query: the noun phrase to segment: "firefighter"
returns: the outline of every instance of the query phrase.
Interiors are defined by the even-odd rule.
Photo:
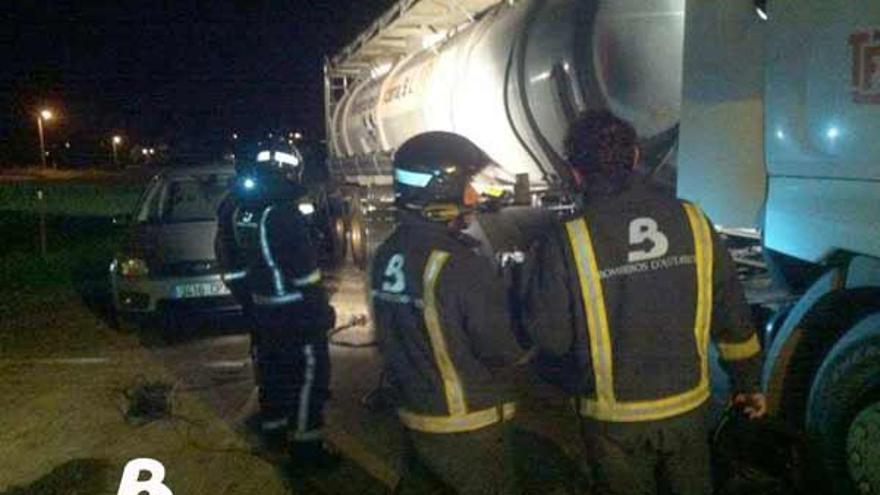
[[[708,439],[705,418],[710,391],[708,344],[713,339],[733,383],[733,401],[754,419],[766,413],[766,400],[759,390],[761,351],[733,262],[706,216],[693,204],[674,199],[635,179],[633,172],[639,153],[633,126],[606,111],[591,111],[573,125],[566,144],[571,173],[582,194],[582,205],[541,241],[528,286],[525,311],[529,332],[544,352],[561,358],[563,383],[580,418],[582,435],[599,493],[635,495],[655,493],[660,482],[675,494],[711,494]]]
[[[267,146],[256,154],[256,160],[236,165],[236,177],[228,197],[220,204],[218,230],[215,246],[224,280],[252,322],[252,355],[259,395],[261,439],[270,453],[278,454],[287,449],[297,466],[305,468],[321,468],[335,465],[337,457],[322,440],[323,406],[329,394],[330,367],[327,332],[334,325],[335,314],[323,286],[315,249],[310,240],[307,222],[298,207],[298,201],[306,192],[299,180],[304,163],[294,147]]]
[[[489,162],[489,158],[470,141],[451,133],[429,132],[412,138],[401,146],[394,157],[394,189],[399,225],[375,253],[370,276],[371,297],[378,340],[389,381],[399,399],[398,417],[406,431],[416,464],[461,494],[516,493],[517,485],[513,470],[508,429],[516,408],[511,391],[509,371],[522,353],[511,331],[504,290],[487,259],[475,253],[479,243],[462,232],[468,221],[468,206],[464,197],[477,198],[468,184],[473,174]],[[399,491],[416,493],[413,476],[404,475]]]

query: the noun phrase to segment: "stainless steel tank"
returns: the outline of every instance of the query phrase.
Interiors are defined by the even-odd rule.
[[[563,143],[569,123],[578,113],[590,108],[608,108],[634,123],[646,147],[670,147],[675,141],[662,138],[674,130],[679,118],[685,0],[524,0],[510,4],[504,1],[450,39],[410,55],[392,65],[375,68],[373,75],[355,84],[337,107],[332,124],[331,148],[338,158],[392,151],[415,133],[441,129],[465,135],[486,151],[499,166],[489,173],[494,181],[512,183],[517,173],[528,173],[532,183],[541,186],[557,182],[562,174]]]

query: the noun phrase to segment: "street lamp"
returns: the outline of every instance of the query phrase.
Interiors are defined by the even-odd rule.
[[[46,155],[44,137],[43,126],[43,122],[51,120],[53,118],[53,114],[51,110],[47,109],[42,109],[37,116],[38,128],[40,147],[40,154],[42,166],[45,168],[46,166]]]
[[[114,135],[111,140],[112,146],[113,163],[114,167],[118,166],[117,149],[118,145],[122,142],[122,138],[118,135]]]

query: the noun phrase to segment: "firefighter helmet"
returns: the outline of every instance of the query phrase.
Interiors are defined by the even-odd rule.
[[[259,142],[244,153],[245,157],[236,161],[236,182],[243,191],[257,194],[267,192],[287,183],[300,183],[304,167],[304,160],[298,148],[291,143],[282,139],[270,139]]]
[[[464,137],[446,132],[427,132],[416,136],[406,141],[397,151],[394,157],[394,184],[395,202],[398,208],[417,212],[427,219],[437,221],[448,221],[464,212],[464,197],[473,176],[490,162],[489,157],[473,143]]]

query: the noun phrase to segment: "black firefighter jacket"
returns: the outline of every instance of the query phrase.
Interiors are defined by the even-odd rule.
[[[710,395],[708,351],[710,340],[716,343],[724,366],[733,380],[734,391],[748,392],[757,390],[760,367],[760,346],[732,260],[705,215],[696,207],[639,185],[629,188],[620,195],[590,204],[580,213],[563,220],[538,246],[534,265],[530,271],[526,300],[526,325],[533,339],[546,351],[565,358],[568,368],[565,387],[576,399],[576,406],[581,416],[606,421],[623,422],[656,420],[680,415],[702,405]]]
[[[512,418],[515,411],[507,372],[522,352],[511,330],[504,289],[487,260],[474,253],[477,242],[463,234],[450,231],[445,226],[424,221],[410,214],[403,213],[400,225],[382,245],[374,257],[370,276],[371,296],[378,341],[390,379],[401,395],[400,420],[409,429],[432,433],[451,433],[471,431]]]
[[[297,206],[298,191],[292,186],[253,198],[233,192],[221,203],[218,213],[218,229],[215,248],[223,279],[233,294],[253,317],[258,326],[269,328],[285,328],[289,331],[297,329],[301,332],[323,332],[334,324],[334,313],[322,284],[321,272],[317,264],[315,250],[310,240],[308,226]]]

